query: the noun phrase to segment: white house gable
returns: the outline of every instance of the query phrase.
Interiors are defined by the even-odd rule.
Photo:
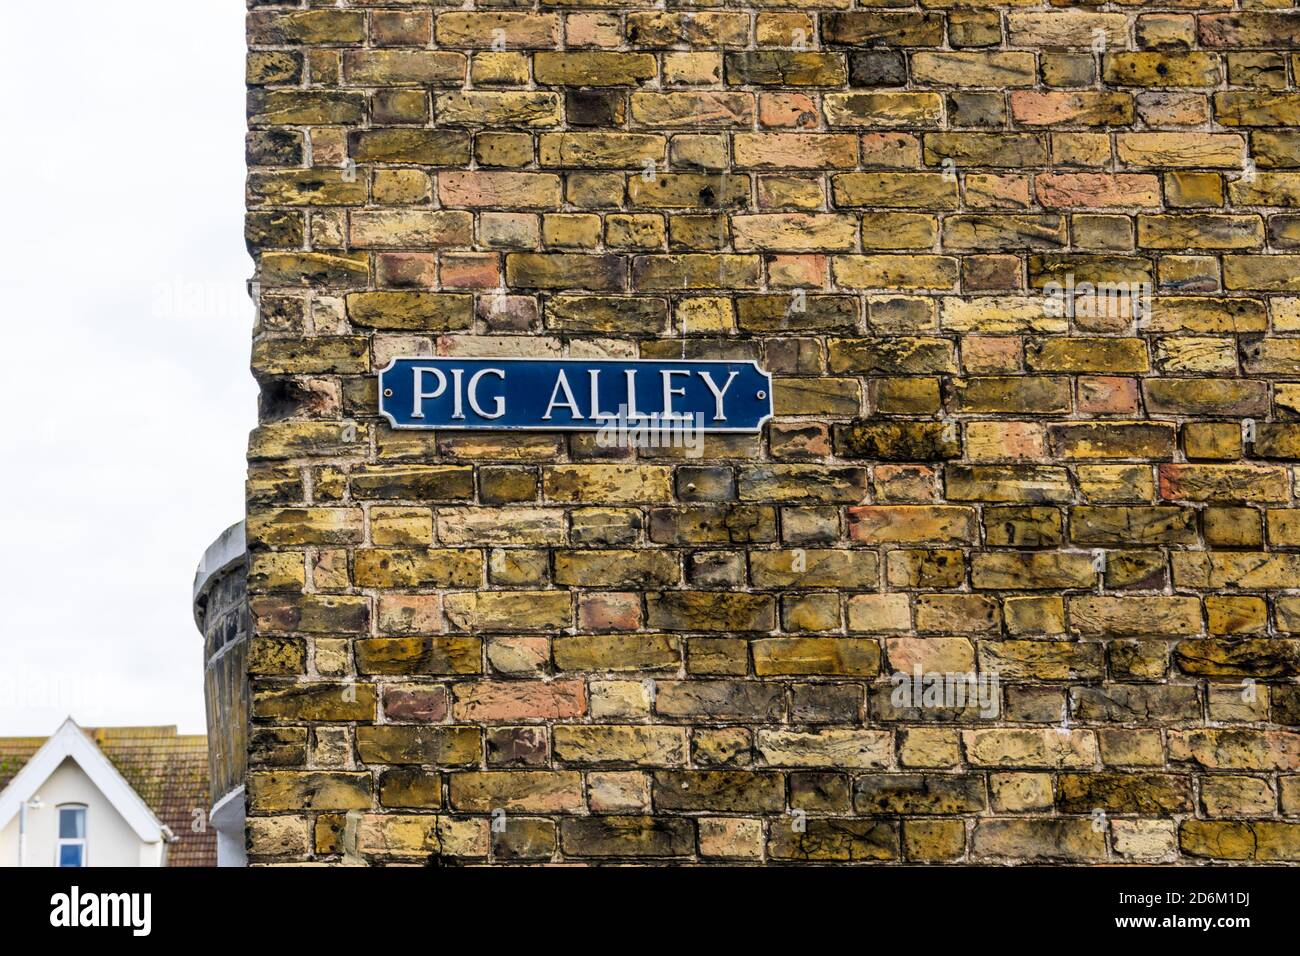
[[[7,865],[20,865],[20,852],[27,866],[157,866],[163,864],[169,832],[95,744],[70,718],[33,756],[0,794],[0,859]]]

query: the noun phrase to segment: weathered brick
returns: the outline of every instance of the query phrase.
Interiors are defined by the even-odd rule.
[[[810,767],[829,766],[865,769],[882,767],[888,763],[891,744],[891,734],[882,731],[830,728],[808,731],[759,729],[755,746],[763,762],[770,766],[789,767]]]
[[[1154,817],[1162,817],[1192,809],[1192,795],[1191,778],[1170,774],[1061,774],[1059,802],[1063,813],[1092,813],[1099,808],[1110,813],[1139,813]]]
[[[477,764],[481,758],[480,732],[475,727],[431,727],[396,725],[377,725],[373,726],[359,726],[356,731],[358,756],[363,763],[390,764],[436,764],[449,766]]]
[[[1094,643],[1078,643],[1038,640],[982,641],[979,647],[979,665],[981,670],[997,672],[1005,679],[1064,680],[1099,679],[1104,671],[1102,648]]]
[[[977,859],[1013,858],[1020,860],[1056,860],[1080,862],[1103,860],[1106,855],[1105,833],[1093,827],[1089,818],[1045,819],[981,819],[976,824],[972,845],[972,855]]]
[[[657,681],[656,686],[655,711],[662,716],[681,718],[698,718],[758,723],[779,721],[785,712],[785,693],[781,684],[740,681],[689,680],[685,681]]]
[[[1079,544],[1125,547],[1144,544],[1194,545],[1197,540],[1194,510],[1168,506],[1140,507],[1101,507],[1081,506],[1071,510],[1071,540]]]
[[[464,80],[467,58],[463,53],[450,51],[400,50],[349,50],[344,53],[343,66],[344,76],[354,85],[457,85]]]
[[[365,102],[362,93],[325,90],[250,90],[248,97],[248,118],[251,125],[305,125],[328,124],[355,125],[361,123],[365,114]]]
[[[784,779],[780,774],[743,771],[714,771],[679,770],[654,772],[652,795],[655,807],[660,811],[675,810],[679,811],[712,810],[727,812],[779,812],[785,805]]]
[[[604,635],[557,637],[554,642],[555,665],[561,670],[586,671],[676,671],[681,661],[680,641],[675,637],[659,635]]]
[[[864,775],[857,778],[854,787],[854,806],[859,813],[874,814],[948,814],[981,812],[985,807],[985,790],[982,777],[978,775],[892,774],[888,775]]]
[[[857,138],[849,134],[799,133],[736,133],[733,142],[736,165],[741,168],[851,168],[855,165],[858,152]]]
[[[1274,638],[1233,640],[1207,639],[1182,641],[1175,647],[1175,663],[1184,673],[1201,676],[1220,677],[1287,677],[1300,673],[1300,641]]]
[[[1018,123],[1029,126],[1063,125],[1068,126],[1120,126],[1132,122],[1134,114],[1132,98],[1127,94],[1108,92],[1059,92],[1013,91],[1009,97],[1013,116]]]
[[[1271,862],[1300,860],[1300,824],[1287,822],[1259,821],[1214,821],[1189,819],[1182,823],[1179,830],[1179,844],[1183,852],[1190,856],[1221,860]]]
[[[767,849],[773,860],[821,862],[885,861],[898,859],[899,850],[899,831],[897,823],[892,821],[835,819],[809,819],[802,833],[785,826],[770,828]]]
[[[669,858],[690,856],[695,850],[695,825],[692,819],[680,817],[608,816],[592,816],[564,819],[560,822],[561,848],[567,854],[581,858],[594,857]]]
[[[937,46],[942,42],[943,28],[943,14],[931,12],[920,13],[902,12],[853,11],[828,13],[822,19],[822,39],[829,44],[863,46],[881,45],[911,47]]]
[[[643,133],[565,132],[540,134],[537,154],[543,167],[558,166],[581,168],[630,168],[641,170],[647,162],[654,163],[662,162],[665,154],[665,140],[663,136]]]
[[[657,69],[655,58],[651,54],[584,51],[565,52],[547,51],[533,54],[534,75],[539,84],[548,85],[615,86],[635,85],[656,75]]]
[[[454,687],[453,715],[457,720],[496,723],[512,721],[581,717],[585,714],[587,702],[584,684],[579,681],[526,682],[483,682],[457,683]]]
[[[686,733],[683,728],[628,726],[593,726],[556,726],[554,733],[554,748],[557,759],[572,765],[626,764],[653,767],[670,767],[684,764],[688,753]]]
[[[1090,588],[1095,586],[1097,573],[1093,566],[1092,554],[1077,552],[988,552],[975,555],[972,560],[971,579],[974,587],[982,589],[1047,589]]]
[[[254,597],[249,603],[255,627],[260,631],[299,631],[309,633],[364,632],[369,626],[369,603],[364,597],[339,595],[332,596],[304,595],[295,597],[277,596]]]
[[[759,677],[776,676],[876,676],[880,670],[880,647],[875,641],[850,638],[816,638],[784,637],[763,639],[753,642],[754,670]]]
[[[1268,466],[1244,464],[1222,465],[1200,464],[1164,464],[1159,467],[1159,484],[1161,497],[1168,500],[1281,502],[1290,498],[1290,482],[1286,470]]]
[[[1198,599],[1188,597],[1123,597],[1075,596],[1069,601],[1069,615],[1072,630],[1083,635],[1127,634],[1194,635],[1202,632],[1202,618]]]
[[[337,810],[368,809],[371,804],[371,776],[365,772],[323,771],[274,771],[250,773],[248,781],[248,801],[253,811],[299,810]]]
[[[1092,731],[1080,730],[1059,731],[1055,729],[988,729],[962,731],[963,746],[969,762],[975,766],[1008,767],[1037,767],[1063,769],[1074,768],[1090,768],[1096,762],[1098,754],[1096,740]]]
[[[766,631],[775,628],[775,602],[770,596],[700,591],[667,591],[647,594],[646,600],[648,612],[647,623],[650,627],[674,631]]]
[[[1172,762],[1189,763],[1211,770],[1294,770],[1300,760],[1300,734],[1290,732],[1249,729],[1195,729],[1191,730],[1172,730],[1169,734],[1169,758]]]

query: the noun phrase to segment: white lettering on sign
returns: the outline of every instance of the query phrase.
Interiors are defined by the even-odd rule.
[[[592,420],[603,420],[615,418],[615,413],[611,412],[604,412],[600,410],[599,397],[599,378],[600,374],[599,370],[594,369],[589,370],[590,392],[592,415]]]
[[[552,420],[552,412],[557,407],[565,407],[570,410],[575,420],[583,420],[584,417],[579,409],[566,375],[564,371],[560,370],[545,413],[541,418],[546,421]],[[557,398],[562,389],[566,400],[558,403]]]
[[[606,394],[604,400],[619,402],[616,411],[601,407],[602,369],[587,369],[586,410],[568,374],[572,369],[559,368],[556,372],[541,421],[552,422],[558,412],[564,412],[574,422],[601,422],[620,417],[629,419],[692,420],[697,411],[681,407],[688,394],[687,382],[696,375],[714,401],[712,422],[727,423],[726,399],[740,372],[731,369],[720,385],[710,370],[677,368],[659,369],[661,402],[659,409],[638,409],[638,369],[605,370],[611,375],[623,374],[623,384],[616,399]],[[412,368],[412,419],[426,419],[425,402],[445,397],[450,401],[450,420],[467,421],[469,411],[478,418],[488,420],[501,419],[507,415],[506,383],[509,367],[484,367],[472,372],[463,368],[444,369],[417,365]],[[495,388],[484,379],[497,379]]]
[[[635,395],[636,369],[626,369],[625,374],[627,391],[626,410],[626,416],[630,419],[636,419],[642,417],[637,408]]]
[[[483,409],[478,398],[478,389],[480,381],[485,375],[492,375],[504,381],[506,376],[504,369],[490,368],[484,368],[471,377],[468,388],[468,399],[472,410],[478,415],[487,419],[496,419],[505,415],[505,398],[499,395],[494,397],[494,412],[490,413]]]
[[[685,388],[672,388],[672,376],[677,375],[689,376],[691,372],[684,370],[661,370],[663,384],[663,399],[662,418],[671,419],[679,417],[673,408],[673,397],[677,395],[685,396]],[[690,417],[683,414],[683,418]]]
[[[462,387],[463,375],[463,369],[452,369],[453,389],[453,408],[452,419],[464,419],[463,403],[462,399],[463,391]]]
[[[725,421],[726,417],[723,412],[723,403],[724,397],[737,375],[736,371],[731,371],[725,383],[720,390],[709,373],[703,371],[699,373],[715,398],[715,412],[714,421]]]
[[[446,388],[447,383],[446,378],[441,370],[434,368],[416,367],[413,372],[414,377],[412,418],[424,418],[423,403],[426,399],[435,399],[442,395]],[[425,375],[434,375],[438,383],[435,390],[431,392],[425,391],[423,379]]]

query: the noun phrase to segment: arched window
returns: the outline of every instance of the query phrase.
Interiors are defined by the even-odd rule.
[[[66,804],[58,806],[58,838],[56,846],[56,867],[83,867],[87,866],[86,806],[78,804]]]

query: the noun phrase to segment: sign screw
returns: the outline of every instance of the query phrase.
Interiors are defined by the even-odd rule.
[[[393,393],[392,389],[384,389],[384,397],[392,397]]]
[[[757,399],[762,400],[766,399],[766,392],[760,389],[756,394]]]

